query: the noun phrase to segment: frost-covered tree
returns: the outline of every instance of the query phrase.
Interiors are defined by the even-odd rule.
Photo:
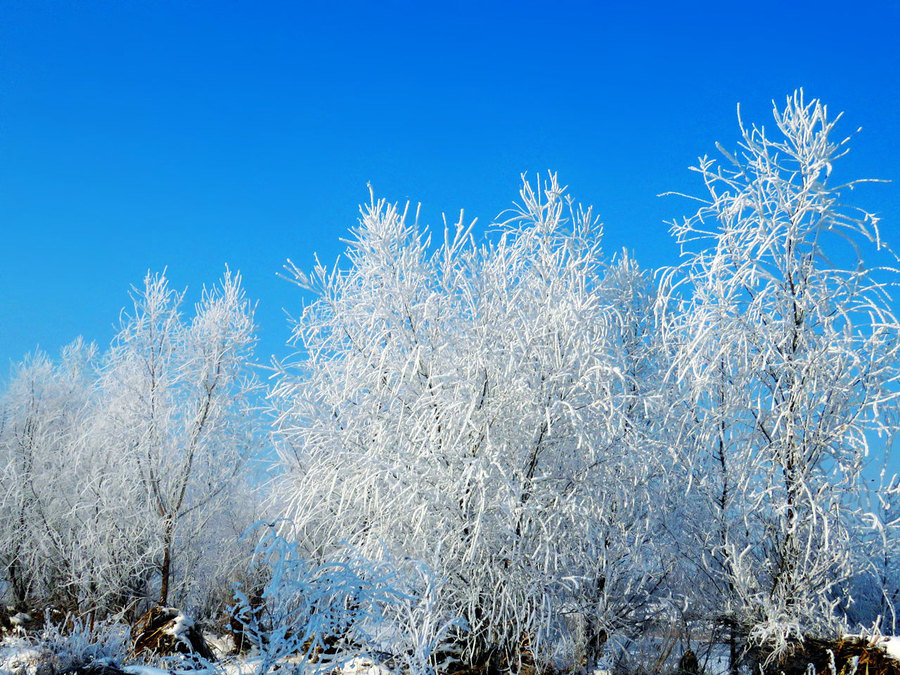
[[[899,327],[882,273],[866,268],[861,251],[867,245],[881,246],[875,217],[842,204],[841,197],[855,184],[831,185],[832,164],[846,153],[846,143],[833,140],[835,122],[820,101],[807,102],[796,92],[775,115],[776,137],[760,127],[741,127],[742,139],[737,156],[723,150],[724,164],[703,157],[696,168],[709,192],[698,212],[672,228],[687,260],[667,275],[677,318],[666,333],[674,361],[671,380],[683,396],[670,426],[680,431],[675,450],[696,498],[686,541],[697,552],[695,564],[719,595],[718,618],[736,625],[752,639],[780,650],[790,638],[833,631],[840,623],[838,589],[853,571],[852,528],[858,519],[853,507],[872,438],[896,431]]]
[[[253,408],[258,383],[252,370],[255,333],[252,306],[246,298],[239,275],[226,271],[219,285],[205,290],[190,319],[181,314],[183,294],[172,291],[164,275],[147,275],[143,288],[133,291],[134,310],[125,314],[105,365],[101,382],[106,442],[116,455],[123,471],[130,471],[143,490],[144,516],[153,522],[159,544],[160,603],[168,603],[176,569],[175,554],[205,541],[199,534],[227,498],[245,461],[258,446],[257,418]],[[188,582],[183,573],[175,584]]]
[[[9,386],[1,399],[3,426],[0,430],[0,495],[1,538],[0,549],[12,601],[22,609],[50,605],[68,611],[104,611],[122,607],[145,590],[149,562],[148,537],[141,518],[136,518],[137,491],[99,441],[96,432],[97,409],[96,384],[98,358],[95,347],[78,340],[65,348],[58,363],[39,351],[28,357],[15,369]]]
[[[856,574],[844,584],[843,592],[853,600],[846,609],[847,620],[853,625],[879,630],[886,635],[896,634],[898,629],[898,611],[900,607],[900,477],[887,471],[893,463],[886,453],[878,478],[869,477],[870,490],[859,492],[863,511],[854,531],[858,553]]]
[[[317,296],[294,326],[293,338],[303,357],[283,369],[273,394],[280,411],[281,459],[285,471],[280,490],[297,540],[311,560],[325,562],[340,552],[343,540],[369,558],[411,556],[445,579],[432,609],[441,621],[463,616],[470,628],[462,641],[468,660],[493,659],[496,666],[515,667],[518,659],[535,657],[543,664],[561,649],[569,659],[590,658],[610,635],[637,623],[661,573],[651,553],[654,481],[659,481],[654,440],[654,397],[648,321],[653,307],[653,286],[629,259],[609,270],[601,255],[598,226],[590,212],[575,208],[553,176],[546,185],[523,184],[521,206],[499,228],[492,243],[477,246],[462,219],[437,243],[402,211],[374,198],[352,233],[345,266],[317,267],[309,277],[291,264],[290,276]]]
[[[126,316],[111,351],[103,355],[79,340],[67,347],[58,363],[38,351],[17,367],[0,402],[0,560],[11,601],[20,606],[52,606],[69,611],[107,612],[139,608],[157,583],[166,603],[175,569],[178,601],[190,601],[198,610],[212,612],[230,596],[231,577],[247,564],[253,543],[240,541],[241,533],[259,517],[254,496],[257,485],[238,474],[244,461],[257,446],[259,421],[251,400],[258,385],[250,369],[253,341],[252,310],[243,293],[238,276],[226,273],[219,287],[205,291],[189,322],[179,314],[180,295],[170,292],[164,276],[148,276],[143,291],[135,293],[135,312]],[[172,563],[176,545],[181,560],[177,569]]]
[[[90,348],[78,342],[65,350],[62,365],[56,366],[44,352],[36,351],[17,366],[2,400],[0,432],[0,481],[1,486],[0,517],[3,542],[0,547],[5,575],[15,604],[22,606],[38,597],[44,598],[55,585],[64,593],[69,589],[70,575],[65,567],[72,564],[74,538],[59,530],[59,510],[67,506],[59,502],[71,496],[55,490],[54,480],[73,458],[71,454],[89,401],[89,385],[84,376],[84,361],[90,359]]]

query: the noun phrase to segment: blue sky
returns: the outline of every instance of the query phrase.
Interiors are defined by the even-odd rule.
[[[288,330],[283,311],[300,311],[300,291],[276,276],[287,257],[308,269],[315,253],[333,261],[371,181],[378,196],[422,203],[425,221],[438,225],[443,212],[454,218],[461,208],[485,225],[516,198],[520,174],[555,170],[577,200],[594,205],[605,226],[605,249],[611,253],[626,245],[647,268],[676,262],[678,253],[664,222],[688,213],[688,202],[655,196],[667,190],[701,192],[687,168],[698,156],[737,144],[735,106],[740,101],[745,119],[770,124],[770,105],[799,87],[846,115],[840,131],[855,135],[850,156],[834,169],[843,178],[866,176],[894,180],[854,192],[853,201],[883,215],[883,237],[900,249],[900,47],[900,3],[893,1],[760,3],[379,2],[339,4],[287,2],[124,2],[3,0],[0,17],[0,382],[8,376],[8,366],[38,345],[52,353],[78,335],[108,345],[131,284],[139,284],[147,271],[167,268],[172,283],[196,299],[203,284],[214,283],[227,264],[243,273],[248,293],[259,302],[260,356],[284,355]]]

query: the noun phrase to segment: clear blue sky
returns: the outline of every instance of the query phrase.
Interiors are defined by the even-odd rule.
[[[131,284],[166,266],[173,284],[196,298],[203,283],[213,283],[227,264],[243,273],[249,294],[259,301],[260,355],[283,354],[288,331],[282,310],[300,311],[299,290],[275,276],[288,256],[308,269],[315,253],[333,261],[371,181],[378,196],[422,202],[425,221],[438,225],[442,211],[453,217],[462,208],[485,224],[515,200],[520,172],[557,171],[577,200],[593,204],[605,224],[607,252],[628,246],[647,267],[675,263],[677,252],[663,221],[686,214],[688,203],[655,195],[668,190],[701,191],[687,168],[698,155],[715,152],[714,142],[736,145],[735,104],[741,101],[745,119],[770,123],[770,103],[799,87],[845,113],[844,133],[863,127],[840,171],[843,177],[873,176],[896,181],[859,190],[854,201],[883,215],[884,237],[900,249],[900,2],[892,1],[759,3],[449,2],[284,3],[255,1],[174,2],[2,0],[0,15],[0,382],[8,376],[8,365],[38,345],[52,353],[79,334],[106,346]]]

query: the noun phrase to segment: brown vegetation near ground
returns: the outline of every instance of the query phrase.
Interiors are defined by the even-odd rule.
[[[900,663],[878,646],[879,638],[845,637],[835,640],[807,639],[801,644],[797,644],[788,654],[767,664],[764,652],[760,650],[751,653],[751,657],[761,663],[764,675],[808,675],[811,665],[816,675],[850,675],[854,672],[858,675],[900,675]]]

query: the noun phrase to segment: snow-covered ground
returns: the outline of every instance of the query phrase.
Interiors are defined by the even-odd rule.
[[[890,657],[899,662],[900,662],[900,636],[883,636],[876,639],[875,645],[886,652]]]
[[[4,675],[16,673],[29,673],[34,671],[41,659],[42,653],[40,649],[23,640],[5,640],[0,648],[0,675]]]
[[[252,654],[243,657],[226,656],[206,668],[165,668],[138,663],[125,665],[117,664],[110,659],[98,659],[92,662],[93,665],[117,666],[130,675],[251,675],[258,671],[261,658]],[[46,666],[51,659],[48,650],[44,647],[35,645],[24,637],[7,637],[0,644],[0,675],[41,675],[49,672]],[[346,661],[339,666],[340,675],[391,675],[391,671],[366,656],[357,656]],[[225,646],[214,643],[214,647]]]
[[[252,675],[258,671],[262,658],[253,654],[238,657],[226,655],[230,647],[227,640],[206,636],[220,660],[206,668],[174,667],[165,668],[139,663],[133,663],[126,665],[116,664],[113,660],[104,658],[93,661],[94,665],[118,665],[127,675]],[[0,675],[41,675],[50,672],[46,666],[53,659],[45,646],[36,645],[25,637],[17,636],[8,636],[0,642]],[[365,656],[357,656],[342,663],[336,671],[343,675],[392,675],[389,669]],[[709,675],[722,675],[728,672],[727,648],[714,649],[708,658],[701,658],[701,670]],[[900,662],[900,636],[869,637],[872,644],[883,650],[888,656]],[[591,675],[609,675],[610,670],[600,668]]]
[[[130,675],[205,675],[251,675],[256,672],[260,659],[253,657],[248,658],[232,658],[221,661],[206,671],[201,669],[185,670],[170,670],[144,665],[128,665],[121,669]],[[391,675],[391,671],[367,657],[355,657],[342,664],[340,668],[341,675]]]

